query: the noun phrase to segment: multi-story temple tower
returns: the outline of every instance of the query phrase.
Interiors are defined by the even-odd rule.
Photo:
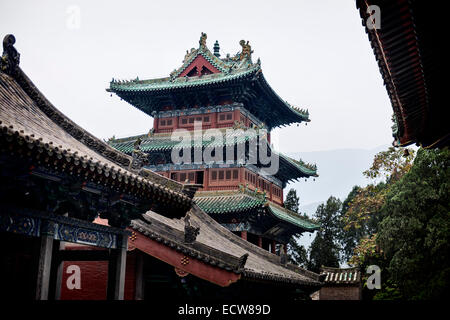
[[[161,175],[183,183],[187,182],[201,185],[194,199],[201,208],[225,227],[251,242],[272,252],[278,252],[281,244],[286,251],[286,244],[293,234],[312,231],[318,228],[317,224],[283,207],[283,189],[290,180],[317,176],[316,167],[290,158],[273,150],[270,144],[270,130],[279,126],[310,121],[308,111],[296,108],[281,99],[267,83],[262,73],[260,60],[253,64],[251,47],[248,42],[241,40],[242,51],[233,56],[227,54],[225,58],[220,58],[219,45],[216,40],[213,53],[206,47],[206,34],[202,33],[198,49],[187,50],[182,66],[171,73],[169,77],[159,79],[120,81],[112,79],[108,90],[154,118],[153,128],[147,134],[119,139],[110,139],[109,144],[120,151],[134,155],[135,160]]]

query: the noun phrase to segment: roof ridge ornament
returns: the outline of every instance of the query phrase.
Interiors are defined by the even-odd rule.
[[[217,56],[215,57],[220,58],[220,46],[218,41],[217,39],[215,43],[214,44],[214,48],[213,46],[214,52],[214,56]]]
[[[199,47],[200,49],[205,48],[206,48],[206,44],[207,34],[203,32],[202,31],[201,36],[199,42]]]
[[[251,55],[253,52],[253,50],[251,50],[251,47],[248,40],[247,41],[243,40],[240,40],[239,44],[241,45],[242,49],[241,54],[240,52],[239,60],[243,60],[246,58],[251,59]]]
[[[243,254],[240,258],[239,256],[238,264],[236,269],[239,271],[243,269],[244,269],[245,265],[249,255],[250,254],[247,253]]]
[[[190,220],[190,215],[191,214],[187,213],[184,219],[185,224],[184,231],[184,242],[187,243],[191,243],[195,242],[196,238],[200,231],[200,227],[195,227],[191,225]]]
[[[139,138],[134,142],[134,147],[132,153],[132,160],[129,167],[130,170],[134,169],[138,170],[140,169],[149,162],[149,155],[142,151],[141,149],[141,145],[142,141],[141,137],[137,137]]]
[[[8,34],[4,37],[3,44],[3,53],[0,60],[0,67],[1,71],[10,75],[14,75],[17,70],[18,66],[20,62],[20,55],[14,47],[16,41],[14,35]]]

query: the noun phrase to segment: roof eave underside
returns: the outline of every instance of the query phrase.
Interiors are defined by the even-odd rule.
[[[2,72],[2,77],[15,84],[18,88],[8,85],[4,90],[15,90],[12,94],[19,95],[19,105],[13,106],[14,101],[9,100],[5,106],[4,124],[8,123],[18,136],[22,136],[26,139],[36,140],[47,149],[65,153],[66,158],[71,158],[89,162],[101,172],[122,176],[131,181],[158,189],[183,202],[190,201],[187,196],[181,193],[182,185],[168,179],[164,179],[155,173],[145,172],[149,176],[154,177],[159,181],[167,180],[171,186],[176,186],[178,190],[172,189],[168,185],[164,186],[140,175],[139,172],[133,172],[127,169],[131,161],[131,157],[111,147],[76,124],[56,108],[40,91],[22,70],[18,65],[12,76]],[[28,113],[34,108],[38,114],[32,114],[29,120],[22,113]],[[12,112],[7,112],[8,108],[16,108]]]
[[[441,100],[442,96],[442,91],[439,73],[441,60],[439,53],[443,40],[435,35],[439,28],[439,10],[423,1],[391,0],[357,0],[356,3],[375,55],[397,120],[398,129],[394,134],[394,145],[403,146],[418,143],[425,147],[436,147],[448,145],[450,141],[450,135]],[[367,10],[368,5],[379,5],[381,13],[381,29],[368,29],[366,22],[369,17]]]

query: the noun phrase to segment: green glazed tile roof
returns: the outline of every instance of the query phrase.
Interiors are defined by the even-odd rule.
[[[110,89],[113,91],[133,92],[146,91],[154,91],[171,89],[175,90],[176,89],[198,87],[211,84],[215,84],[228,82],[232,80],[243,78],[257,72],[259,68],[256,65],[246,70],[240,70],[229,74],[225,73],[218,73],[200,76],[202,77],[196,76],[187,78],[183,77],[172,79],[168,77],[164,78],[144,80],[114,81],[110,82]]]
[[[243,212],[262,207],[266,201],[264,198],[252,196],[247,193],[237,191],[227,192],[217,191],[219,192],[198,192],[194,198],[194,200],[200,208],[209,214],[218,214],[239,212]]]
[[[223,138],[222,142],[206,138],[201,141],[195,141],[192,137],[190,143],[171,140],[171,133],[160,133],[150,136],[145,134],[131,137],[111,140],[107,143],[119,151],[129,154],[133,153],[134,143],[138,138],[141,138],[142,142],[140,146],[141,150],[145,152],[165,151],[169,151],[175,148],[180,149],[186,147],[200,146],[205,147],[215,147],[231,145],[231,138],[235,136],[234,143],[242,143],[248,141],[251,137],[244,132],[246,131],[239,131],[229,132],[226,130],[217,129],[222,133]],[[235,135],[235,133],[239,133],[239,135]]]
[[[212,95],[222,94],[235,95],[233,87],[238,83],[249,90],[240,90],[247,95],[249,91],[258,96],[254,101],[249,100],[246,107],[263,121],[271,128],[292,123],[309,122],[309,112],[292,106],[281,98],[269,85],[262,74],[261,63],[259,59],[256,63],[252,62],[251,55],[240,60],[239,53],[235,57],[218,58],[203,44],[197,49],[193,49],[186,54],[181,67],[173,71],[169,77],[143,80],[136,79],[128,80],[112,80],[107,91],[116,93],[120,97],[144,112],[150,115],[155,112],[161,111],[167,104],[167,99],[183,100],[186,95],[196,91],[207,92]],[[201,56],[220,72],[198,76],[184,77],[180,76],[198,56]],[[248,100],[245,96],[236,99]]]
[[[140,146],[141,150],[148,153],[157,152],[169,152],[174,148],[192,147],[194,146],[199,147],[201,143],[193,140],[189,143],[181,143],[178,141],[171,141],[171,137],[170,133],[159,133],[151,136],[145,135],[135,136],[126,138],[110,140],[108,143],[114,148],[127,154],[131,154],[134,148],[134,142],[139,138],[141,138],[142,142]],[[278,173],[274,175],[282,181],[294,180],[299,178],[312,176],[317,177],[317,169],[303,162],[298,161],[280,153],[276,152],[279,156],[280,163]],[[202,140],[201,145],[204,148],[208,146],[211,147],[225,146],[229,145],[230,137],[235,134],[228,132],[225,130],[220,130],[223,134],[223,140],[221,144],[220,141]],[[251,137],[245,134],[245,131],[237,131],[241,134],[236,136],[235,143],[240,143],[247,142]]]
[[[317,170],[316,166],[310,165],[302,161],[295,160],[281,153],[277,153],[280,157],[296,167],[304,173],[310,176],[318,177]]]
[[[203,210],[210,215],[243,212],[245,212],[259,208],[264,208],[272,215],[276,218],[283,221],[296,226],[306,231],[313,231],[318,229],[319,225],[294,212],[280,206],[267,200],[263,194],[258,194],[253,191],[240,188],[239,190],[225,191],[209,191],[197,192],[194,198],[195,203]]]
[[[296,213],[280,206],[270,203],[268,207],[271,213],[278,218],[284,221],[289,222],[293,224],[306,230],[311,231],[317,230],[321,226],[308,220]]]

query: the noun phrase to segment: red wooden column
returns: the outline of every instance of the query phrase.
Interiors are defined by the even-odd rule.
[[[247,240],[247,231],[241,231],[241,238],[245,240]]]
[[[233,112],[233,121],[240,121],[240,110],[236,109]]]
[[[258,238],[258,245],[261,249],[262,247],[262,241],[263,243],[262,238],[260,235]]]
[[[203,190],[208,190],[209,186],[209,169],[207,168],[202,172],[204,172],[203,181]]]
[[[159,130],[158,123],[159,118],[155,117],[154,120],[153,126],[155,134],[156,133],[158,133],[158,128]]]
[[[211,124],[211,128],[217,128],[217,112],[212,112],[211,114],[210,112]]]
[[[174,132],[177,128],[178,130],[179,124],[179,118],[181,117],[177,116],[174,116],[173,119],[174,127],[173,125],[173,130]]]
[[[271,247],[271,253],[274,253],[275,255],[276,251],[276,243],[273,239]]]
[[[273,184],[271,181],[269,184],[269,200],[272,201],[273,201]]]

